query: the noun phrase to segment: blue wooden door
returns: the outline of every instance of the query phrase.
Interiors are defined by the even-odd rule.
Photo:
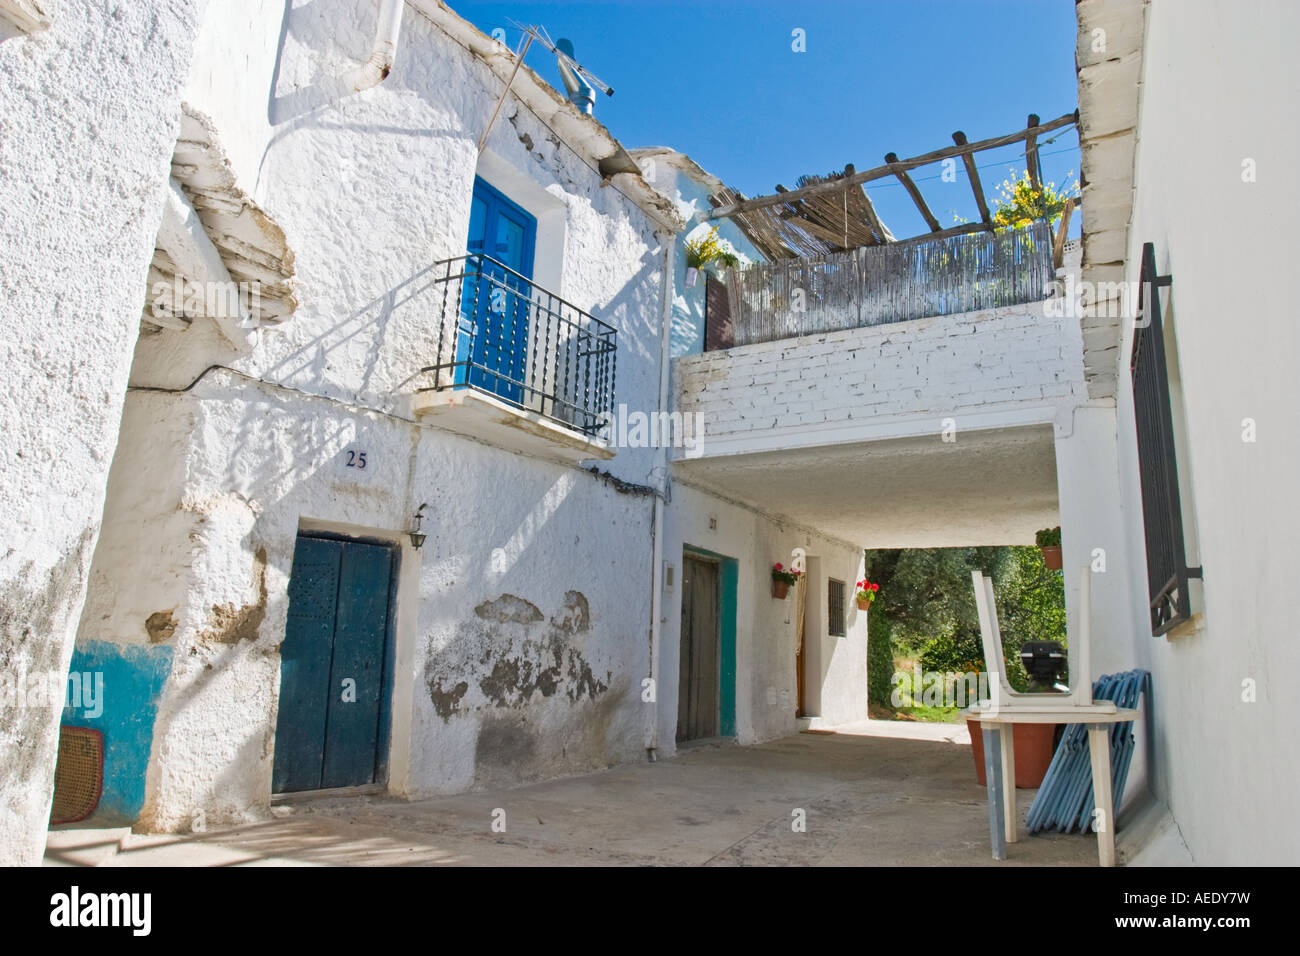
[[[514,402],[520,402],[527,379],[526,363],[536,219],[485,182],[476,178],[473,194],[467,248],[472,257],[467,263],[456,361],[469,363],[468,370],[459,380]]]
[[[361,785],[376,782],[382,775],[387,741],[391,588],[395,555],[389,546],[299,536],[289,586],[288,624],[281,650],[281,683],[273,775],[274,793]]]

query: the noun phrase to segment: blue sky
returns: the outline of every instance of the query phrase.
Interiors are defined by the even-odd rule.
[[[572,39],[577,60],[615,89],[613,98],[598,94],[595,113],[628,148],[663,144],[680,150],[748,196],[771,193],[778,182],[792,189],[801,173],[830,173],[852,161],[860,171],[882,163],[887,151],[907,157],[951,144],[951,132],[962,129],[972,141],[1021,128],[1032,111],[1048,121],[1078,106],[1074,64],[1074,5],[1072,0],[651,0],[586,0],[559,2],[449,0],[454,9],[486,32],[502,26],[513,49],[520,37],[510,21],[544,25],[552,37]],[[916,174],[924,195],[942,225],[978,217],[964,174],[959,169],[956,183],[941,182],[937,165]],[[904,190],[894,180],[883,180],[867,190],[888,226],[900,237],[927,230]],[[1056,142],[1043,146],[1044,177],[1060,186],[1079,177],[1078,142],[1072,126]],[[1012,165],[1023,169],[1023,147],[981,154],[981,178],[991,198]],[[559,88],[553,56],[534,43],[526,62]],[[807,52],[792,51],[792,30],[805,30]]]

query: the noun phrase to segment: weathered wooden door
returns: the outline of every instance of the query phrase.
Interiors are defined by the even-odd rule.
[[[386,742],[389,624],[395,550],[385,545],[298,536],[291,575],[286,636],[281,648],[281,681],[273,773],[274,793],[370,784],[380,779]]]
[[[720,675],[719,569],[717,564],[687,555],[683,558],[679,696],[677,741],[714,737],[719,734]]]

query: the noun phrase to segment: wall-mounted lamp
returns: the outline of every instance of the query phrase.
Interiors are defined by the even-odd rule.
[[[421,548],[426,539],[427,535],[421,532],[420,528],[423,516],[423,512],[427,506],[427,503],[422,503],[413,516],[414,527],[409,530],[408,533],[412,546],[417,550]]]

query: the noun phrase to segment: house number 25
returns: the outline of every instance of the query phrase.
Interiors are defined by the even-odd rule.
[[[367,453],[363,451],[348,450],[347,457],[346,467],[352,468],[365,469],[367,466]]]

